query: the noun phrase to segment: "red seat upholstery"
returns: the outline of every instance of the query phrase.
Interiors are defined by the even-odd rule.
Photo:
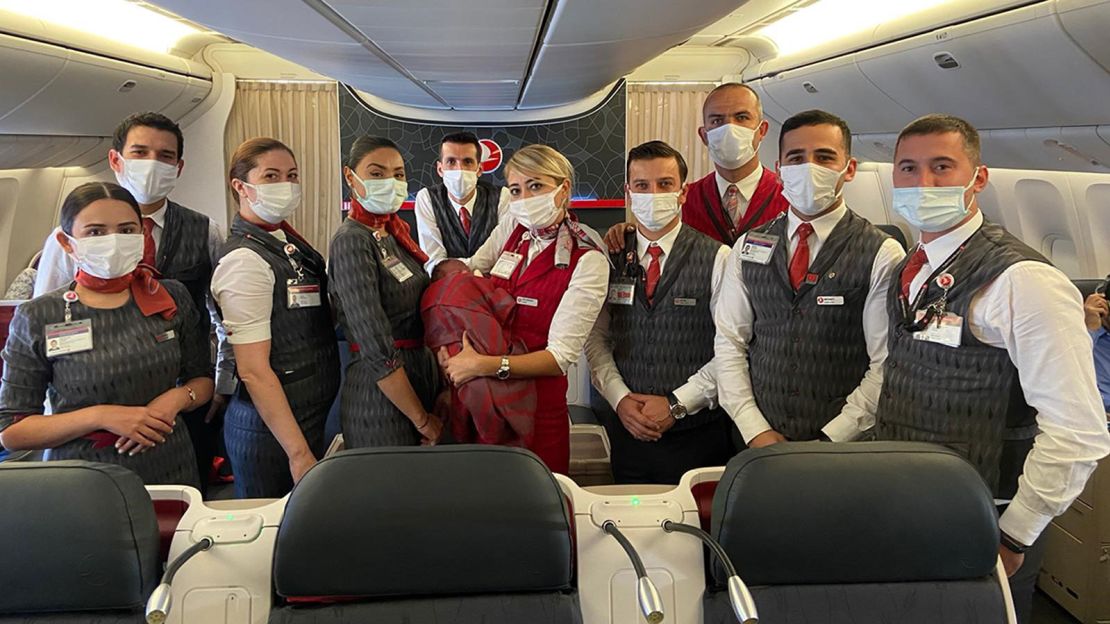
[[[691,492],[695,499],[698,510],[699,518],[701,526],[707,532],[711,530],[712,510],[713,499],[718,485],[718,481],[708,481],[696,484],[691,488]]]
[[[174,500],[153,500],[154,507],[157,518],[160,537],[160,561],[167,561],[175,532],[178,525],[188,508],[188,504],[184,501]]]

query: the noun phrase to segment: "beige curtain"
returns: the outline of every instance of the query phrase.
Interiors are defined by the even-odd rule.
[[[688,182],[704,176],[713,169],[708,153],[697,134],[697,129],[701,124],[701,107],[706,96],[716,85],[711,83],[667,84],[647,83],[628,83],[627,91],[626,144],[627,149],[650,140],[662,140],[681,152],[686,160],[689,168]]]
[[[256,137],[270,137],[281,141],[291,148],[297,158],[302,186],[303,203],[290,222],[316,249],[326,256],[329,240],[341,222],[340,155],[340,140],[337,84],[333,82],[287,82],[241,81],[237,84],[235,100],[225,129],[225,153],[228,164],[236,148],[245,140]],[[238,212],[238,203],[229,196],[229,218]]]

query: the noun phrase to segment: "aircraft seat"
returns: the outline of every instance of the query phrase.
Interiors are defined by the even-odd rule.
[[[576,584],[570,512],[554,476],[535,455],[520,449],[490,446],[458,445],[421,448],[358,449],[340,452],[313,467],[291,493],[276,537],[272,581],[277,598],[270,612],[270,624],[285,624],[363,621],[385,624],[409,622],[580,624],[581,616]]]
[[[905,234],[899,226],[892,224],[875,224],[878,229],[894,238],[902,247],[905,250],[909,251],[909,245]]]
[[[729,462],[717,488],[713,506],[713,532],[752,591],[761,620],[769,622],[820,621],[829,624],[857,624],[865,622],[899,622],[903,624],[993,622],[1014,621],[1008,586],[997,556],[999,537],[995,507],[991,494],[973,467],[955,453],[935,445],[915,443],[859,442],[844,444],[801,442],[744,451]],[[722,569],[715,565],[703,601],[706,624],[734,622]]]
[[[1072,280],[1073,283],[1080,292],[1082,299],[1085,299],[1095,292],[1095,290],[1103,284],[1107,280],[1104,278],[1095,278],[1091,279],[1078,279]]]
[[[160,575],[158,522],[149,496],[137,474],[118,466],[80,461],[13,463],[0,465],[0,497],[5,512],[0,516],[0,550],[10,560],[0,568],[0,623],[130,624],[144,622],[143,606]]]

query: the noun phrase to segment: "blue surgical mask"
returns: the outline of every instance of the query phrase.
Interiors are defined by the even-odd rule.
[[[893,210],[916,229],[926,232],[938,232],[946,230],[960,223],[969,213],[969,208],[964,198],[967,191],[974,185],[977,176],[973,175],[972,179],[966,186],[934,187],[909,187],[893,189]]]

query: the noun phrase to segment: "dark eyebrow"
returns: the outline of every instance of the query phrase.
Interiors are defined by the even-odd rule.
[[[819,148],[815,150],[815,153],[820,154],[827,155],[838,156],[839,154],[835,149],[831,148]]]
[[[907,164],[916,164],[916,160],[907,158],[899,160],[898,165],[899,166],[901,166]]]
[[[804,155],[806,149],[802,148],[795,148],[788,151],[784,156],[789,157],[795,155]]]
[[[262,172],[265,173],[273,172],[281,174],[280,173],[282,172],[280,170],[276,168],[270,167],[271,168],[267,168]]]
[[[948,162],[952,163],[957,162],[953,158],[946,156],[940,156],[933,158],[929,161],[933,163],[942,162]]]

